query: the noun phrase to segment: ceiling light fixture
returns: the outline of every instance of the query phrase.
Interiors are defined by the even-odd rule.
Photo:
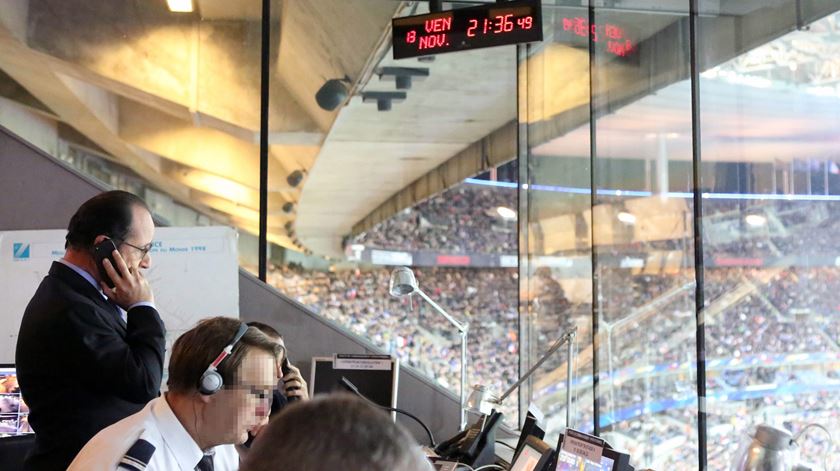
[[[407,96],[405,92],[380,92],[375,91],[371,92],[362,92],[362,99],[363,103],[376,102],[378,111],[387,111],[391,110],[393,102],[400,102],[405,100]]]
[[[616,216],[618,220],[625,224],[631,225],[635,224],[637,219],[635,215],[626,211],[621,211]]]
[[[745,217],[745,221],[749,226],[754,227],[761,227],[767,224],[767,218],[760,214],[750,214]]]
[[[193,0],[167,0],[167,6],[171,12],[185,13],[189,13],[194,11]]]
[[[394,79],[396,89],[401,90],[406,90],[411,88],[413,80],[421,80],[427,78],[429,75],[429,68],[392,67],[384,67],[377,69],[376,73],[382,82],[383,81]]]
[[[499,206],[496,210],[499,215],[500,216],[505,219],[511,220],[517,218],[517,213],[513,209],[503,206]]]

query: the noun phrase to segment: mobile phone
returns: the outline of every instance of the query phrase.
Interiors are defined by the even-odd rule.
[[[101,279],[109,287],[114,289],[115,285],[107,273],[103,265],[103,260],[108,259],[111,263],[112,267],[117,271],[117,264],[112,254],[117,248],[112,239],[106,239],[94,246],[94,254]]]
[[[283,361],[281,367],[281,371],[284,377],[291,372],[290,363],[288,356],[286,356]],[[287,402],[293,402],[299,400],[300,398],[296,396],[289,396],[285,394],[286,392],[284,387],[283,392],[287,399]]]

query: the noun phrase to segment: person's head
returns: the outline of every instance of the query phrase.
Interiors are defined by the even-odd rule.
[[[238,444],[246,441],[248,431],[265,422],[270,410],[271,396],[276,383],[276,361],[279,345],[256,328],[249,327],[228,356],[216,367],[225,384],[215,394],[202,394],[199,390],[200,380],[207,368],[233,339],[242,323],[238,319],[215,317],[200,321],[197,326],[181,335],[174,343],[169,364],[168,390],[179,402],[188,404],[192,408],[194,424],[184,424],[199,445],[205,447],[223,444]]]
[[[374,471],[424,471],[432,469],[412,437],[400,426],[394,423],[387,414],[372,407],[354,396],[341,394],[318,397],[311,401],[295,403],[285,408],[262,430],[241,467],[241,471],[271,471],[288,469],[291,463],[296,471],[328,471],[340,469]]]
[[[123,191],[108,191],[95,196],[82,204],[69,221],[65,247],[68,251],[86,255],[90,261],[94,262],[93,247],[107,238],[113,240],[129,268],[149,268],[151,264],[150,250],[154,233],[154,223],[150,212],[144,201],[136,195]],[[98,270],[94,270],[93,276],[98,276]]]
[[[256,328],[276,343],[281,347],[277,358],[278,364],[282,364],[285,358],[286,348],[284,340],[281,334],[274,328],[264,323],[256,321],[247,322],[247,326]]]

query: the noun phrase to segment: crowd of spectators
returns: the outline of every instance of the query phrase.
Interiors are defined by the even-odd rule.
[[[396,299],[388,294],[389,268],[358,269],[323,272],[284,267],[272,267],[268,274],[268,281],[282,292],[327,318],[336,322],[385,349],[446,387],[457,391],[460,384],[460,338],[449,323],[420,299]],[[469,322],[468,351],[468,385],[481,383],[498,393],[517,380],[518,362],[517,270],[511,269],[415,268],[418,282],[427,294],[457,319]]]
[[[505,219],[497,209],[501,207],[516,211],[517,205],[516,189],[489,187],[462,183],[411,208],[406,209],[379,224],[371,230],[356,237],[352,243],[379,248],[401,250],[428,250],[456,254],[517,254],[517,224],[515,219]]]
[[[708,266],[704,272],[706,359],[710,362],[762,358],[767,354],[814,354],[840,351],[840,269],[808,256],[836,253],[835,235],[840,226],[840,206],[835,203],[780,201],[748,203],[741,200],[704,200],[704,225],[723,238],[703,240]],[[686,267],[667,273],[603,266],[598,271],[598,305],[596,310],[585,296],[566,296],[561,271],[543,267],[531,275],[532,297],[523,302],[523,312],[536,328],[538,353],[571,325],[583,326],[578,335],[580,349],[592,343],[591,312],[599,313],[601,370],[614,372],[695,362],[695,273]],[[458,339],[449,324],[422,302],[391,299],[387,293],[390,270],[382,267],[324,272],[277,266],[269,273],[269,281],[288,295],[391,352],[452,390],[457,391],[459,368]],[[419,281],[432,298],[458,318],[470,321],[469,384],[483,383],[497,393],[517,379],[519,350],[518,270],[498,268],[414,268]],[[516,222],[499,217],[496,207],[515,208],[516,190],[463,184],[400,213],[352,241],[371,247],[402,250],[430,250],[452,253],[516,254]],[[627,448],[643,462],[674,470],[696,462],[696,406],[649,414],[643,407],[655,401],[694,397],[695,374],[683,371],[627,378],[610,384],[610,376],[601,379],[601,407],[608,411],[638,408],[639,415],[612,425],[611,431],[630,437]],[[761,363],[748,367],[710,368],[707,377],[708,392],[745,390],[753,386],[803,384],[810,380],[797,372],[819,372],[822,365],[789,366]],[[804,419],[814,412],[837,426],[838,416],[821,405],[840,402],[837,392],[818,396],[806,394],[741,401],[732,405],[744,416],[755,417],[769,410]],[[724,468],[737,450],[743,424],[732,424],[732,414],[710,414],[709,429],[715,440],[708,455],[711,469]],[[651,250],[693,250],[687,240],[666,240],[621,247],[603,247],[602,253],[611,255],[636,254]],[[718,266],[715,257],[785,261],[768,267]],[[592,417],[592,400],[575,398],[578,418]],[[565,352],[557,352],[545,365],[543,374],[565,366]],[[759,214],[767,217],[765,226],[751,227],[744,221],[746,214]],[[563,402],[553,395],[547,413],[562,415]],[[669,438],[681,436],[691,443],[678,447]],[[808,447],[819,450],[826,444],[817,440]],[[791,428],[802,426],[792,419]]]

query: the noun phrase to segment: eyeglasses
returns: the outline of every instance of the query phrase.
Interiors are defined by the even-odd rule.
[[[273,390],[264,388],[258,386],[236,385],[229,388],[235,390],[240,390],[244,391],[251,396],[259,401],[269,401],[269,405],[273,398]]]
[[[141,258],[145,258],[145,257],[149,251],[153,248],[153,242],[151,242],[142,247],[134,245],[125,241],[121,241],[121,244],[124,244],[129,246],[141,252]]]

